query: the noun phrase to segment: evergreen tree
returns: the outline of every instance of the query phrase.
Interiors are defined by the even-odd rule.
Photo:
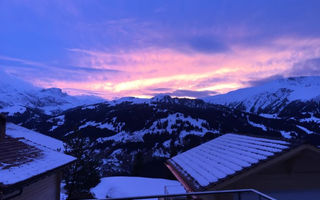
[[[175,140],[173,139],[171,139],[170,142],[170,148],[169,146],[170,150],[170,157],[172,157],[176,156],[178,152],[177,153],[177,148],[175,144]]]
[[[142,171],[143,165],[144,160],[143,162],[143,154],[140,150],[136,153],[138,154],[135,154],[133,162],[135,163],[133,163],[133,167],[132,174],[135,176],[140,176],[140,175]]]
[[[86,198],[90,198],[90,189],[98,184],[100,180],[99,166],[101,166],[101,162],[94,154],[94,150],[92,147],[96,144],[88,138],[85,138],[80,135],[80,133],[76,133],[74,137],[66,141],[65,149],[65,153],[77,158],[76,162],[65,170],[64,175],[66,185],[65,188],[67,192],[69,199]]]

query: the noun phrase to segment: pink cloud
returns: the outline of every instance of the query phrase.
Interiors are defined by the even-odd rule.
[[[186,53],[172,49],[148,48],[132,51],[105,52],[80,49],[69,49],[71,64],[73,66],[85,67],[89,69],[102,70],[94,73],[78,71],[77,73],[78,79],[67,79],[69,80],[50,78],[51,77],[33,79],[32,82],[36,85],[44,87],[58,87],[73,94],[95,94],[110,99],[117,97],[129,96],[150,97],[153,88],[167,88],[166,92],[173,92],[177,90],[196,91],[211,91],[223,93],[243,87],[247,86],[253,80],[257,80],[280,74],[284,76],[290,75],[290,70],[294,63],[320,56],[320,39],[303,39],[288,38],[271,41],[272,45],[265,47],[249,47],[238,45],[234,45],[230,46],[230,51],[222,53],[209,54],[199,53]],[[47,65],[35,62],[5,57],[0,57],[0,59],[15,61],[29,65],[33,65],[45,68]],[[122,73],[111,73],[107,70],[116,70]],[[62,70],[63,73],[71,73],[67,70]]]
[[[272,47],[259,48],[239,46],[235,45],[231,47],[232,51],[227,53],[213,54],[204,54],[198,53],[188,54],[173,50],[167,49],[142,49],[138,51],[133,51],[113,53],[75,49],[70,50],[81,55],[81,60],[78,56],[75,59],[76,64],[81,65],[89,64],[93,67],[120,70],[124,72],[110,77],[109,80],[96,82],[88,82],[80,87],[90,90],[102,92],[105,97],[109,98],[123,96],[145,96],[148,92],[148,88],[168,88],[186,90],[205,91],[209,90],[223,93],[246,86],[246,83],[253,79],[262,79],[277,74],[282,74],[286,76],[288,71],[294,63],[320,55],[319,47],[320,41],[319,39],[297,41],[294,39],[280,39],[273,41]],[[206,80],[214,78],[222,78],[225,77],[225,81],[214,82],[203,87],[200,83]],[[117,64],[112,64],[112,60],[117,60]],[[61,83],[56,83],[64,87],[68,86]],[[79,87],[76,82],[74,87]]]

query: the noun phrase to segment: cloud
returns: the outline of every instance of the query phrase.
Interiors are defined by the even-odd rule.
[[[218,53],[225,52],[229,49],[225,43],[216,39],[212,36],[196,36],[198,37],[193,37],[190,39],[186,41],[189,46],[192,50],[204,53]]]
[[[255,84],[260,84],[265,81],[281,77],[280,75],[286,76],[287,71],[291,68],[292,64],[310,57],[316,55],[316,51],[320,53],[320,39],[299,40],[295,38],[276,39],[271,42],[272,46],[258,47],[231,45],[230,50],[224,53],[191,53],[169,49],[150,48],[133,51],[131,50],[111,52],[107,51],[79,49],[71,49],[72,55],[71,64],[77,66],[90,66],[102,69],[113,69],[121,71],[121,73],[114,73],[105,80],[98,79],[93,78],[87,81],[87,85],[80,85],[75,82],[72,85],[77,88],[98,91],[107,98],[127,96],[150,97],[157,93],[172,93],[177,90],[198,91],[212,91],[223,93]],[[65,84],[60,81],[55,83],[61,87],[72,87]],[[115,59],[119,61],[116,65],[109,62]],[[208,94],[193,94],[189,93],[195,97]],[[184,94],[175,93],[180,96]],[[276,74],[280,76],[273,76]]]
[[[285,77],[282,75],[274,75],[260,79],[255,79],[247,81],[246,80],[246,84],[249,84],[251,86],[257,86],[262,85],[268,82],[275,80],[283,79]]]
[[[320,26],[318,22],[320,2],[316,0],[310,0],[306,2],[301,0],[293,0],[271,1],[266,0],[256,1],[244,0],[240,2],[234,1],[205,1],[195,2],[190,0],[165,2],[161,1],[153,1],[131,0],[123,2],[118,0],[102,1],[97,0],[85,1],[70,0],[66,2],[62,0],[50,1],[13,0],[2,2],[0,10],[0,22],[3,26],[0,32],[0,53],[11,52],[8,54],[17,58],[21,54],[31,56],[31,61],[39,55],[52,59],[58,54],[59,59],[64,56],[60,49],[73,48],[108,50],[135,50],[148,47],[161,48],[169,48],[180,51],[189,48],[195,52],[206,53],[226,52],[231,44],[254,45],[267,45],[270,41],[280,37],[295,37],[299,38],[312,37],[318,37],[320,33]]]
[[[155,96],[161,94],[163,94],[178,97],[185,97],[198,98],[205,97],[217,94],[217,92],[213,91],[201,91],[185,90],[175,90],[175,91],[167,93],[157,93],[147,94],[150,95]]]
[[[211,78],[203,80],[196,85],[198,87],[207,87],[217,83],[225,82],[230,81],[230,78],[228,77],[214,77],[212,78]]]
[[[104,1],[97,0],[85,1],[71,0],[67,2],[62,0],[53,1],[11,0],[0,3],[0,55],[7,55],[0,60],[1,70],[9,72],[44,87],[58,87],[66,89],[73,89],[73,93],[86,93],[91,91],[108,98],[127,96],[141,96],[149,93],[170,92],[178,95],[187,94],[195,96],[201,95],[185,91],[215,91],[221,93],[247,86],[258,84],[283,76],[290,76],[319,74],[316,65],[317,61],[309,59],[320,58],[320,11],[320,0],[284,0],[280,1],[272,0],[212,1],[208,0],[194,1],[190,0],[180,1],[162,1],[136,0],[120,1],[116,0]],[[153,92],[150,88],[155,88]]]
[[[173,89],[171,88],[152,88],[148,90],[158,92],[170,91]]]
[[[111,75],[109,74],[120,73],[122,72],[119,70],[103,68],[85,67],[72,66],[70,65],[58,66],[22,59],[3,56],[0,55],[0,62],[1,70],[6,71],[19,77],[22,78],[31,80],[36,78],[39,81],[46,81],[59,80],[71,81],[75,80],[80,81],[87,81],[91,77],[95,75],[96,79],[106,80],[106,74]],[[101,76],[103,73],[103,77]],[[47,75],[50,74],[50,76]]]
[[[82,89],[68,88],[64,88],[65,89],[63,90],[69,94],[80,95],[78,94],[84,95],[99,96],[103,96],[103,91],[98,91],[88,90]]]
[[[315,76],[320,75],[320,57],[316,58],[314,58],[305,60],[300,62],[295,63],[289,71],[289,75],[292,76]]]
[[[9,57],[3,56],[0,55],[0,65],[6,66],[4,65],[6,65],[24,68],[30,68],[47,69],[51,69],[67,71],[71,71],[76,72],[74,71],[93,72],[111,72],[116,73],[121,72],[121,71],[113,69],[109,69],[103,68],[103,69],[91,67],[82,67],[66,65],[62,66],[56,66],[48,64],[32,61],[16,58]]]

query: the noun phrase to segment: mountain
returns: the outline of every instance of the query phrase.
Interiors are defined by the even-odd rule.
[[[127,97],[111,101],[103,101],[95,97],[84,97],[70,96],[59,89],[40,89],[11,77],[6,77],[0,81],[0,112],[6,113],[8,121],[62,140],[67,141],[77,137],[85,138],[95,157],[102,161],[100,171],[103,176],[118,175],[132,175],[168,178],[169,173],[163,163],[166,159],[225,133],[249,134],[270,137],[283,137],[289,139],[302,139],[311,138],[320,146],[320,117],[316,111],[319,110],[317,90],[320,82],[318,77],[286,79],[275,81],[265,85],[241,90],[205,99],[192,99],[172,98],[166,95],[159,95],[149,99]]]
[[[151,99],[144,99],[130,98],[84,106],[80,106],[62,112],[57,115],[44,115],[39,118],[26,120],[18,116],[8,117],[9,120],[26,127],[66,141],[74,137],[83,137],[87,138],[98,158],[102,160],[101,173],[105,175],[129,175],[156,176],[166,178],[168,174],[163,164],[166,159],[225,133],[256,134],[261,136],[294,138],[307,136],[313,133],[316,134],[320,133],[320,128],[290,119],[276,119],[268,118],[219,105],[208,104],[198,99],[181,99],[168,96],[158,96]],[[134,174],[136,163],[143,163],[144,169],[139,171],[143,174]]]
[[[0,112],[5,113],[11,116],[17,114],[23,114],[31,109],[35,112],[49,114],[56,114],[64,110],[78,106],[83,105],[93,104],[94,103],[103,102],[104,100],[98,97],[92,96],[71,96],[66,93],[62,92],[62,90],[57,88],[50,88],[46,89],[40,88],[34,86],[29,83],[19,79],[11,75],[0,72]]]
[[[260,114],[268,114],[264,116],[275,117],[283,117],[287,118],[298,117],[303,115],[310,120],[314,119],[318,120],[320,112],[319,102],[320,98],[320,77],[313,76],[315,77],[299,77],[287,78],[271,81],[258,86],[241,89],[224,94],[203,98],[203,100],[209,103],[218,104],[248,112]]]

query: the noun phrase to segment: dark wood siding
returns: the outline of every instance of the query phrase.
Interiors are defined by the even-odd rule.
[[[60,196],[60,189],[57,188],[57,186],[59,179],[58,174],[54,174],[49,176],[48,176],[41,179],[39,181],[32,184],[23,188],[23,193],[19,196],[13,199],[14,200],[58,200]]]

